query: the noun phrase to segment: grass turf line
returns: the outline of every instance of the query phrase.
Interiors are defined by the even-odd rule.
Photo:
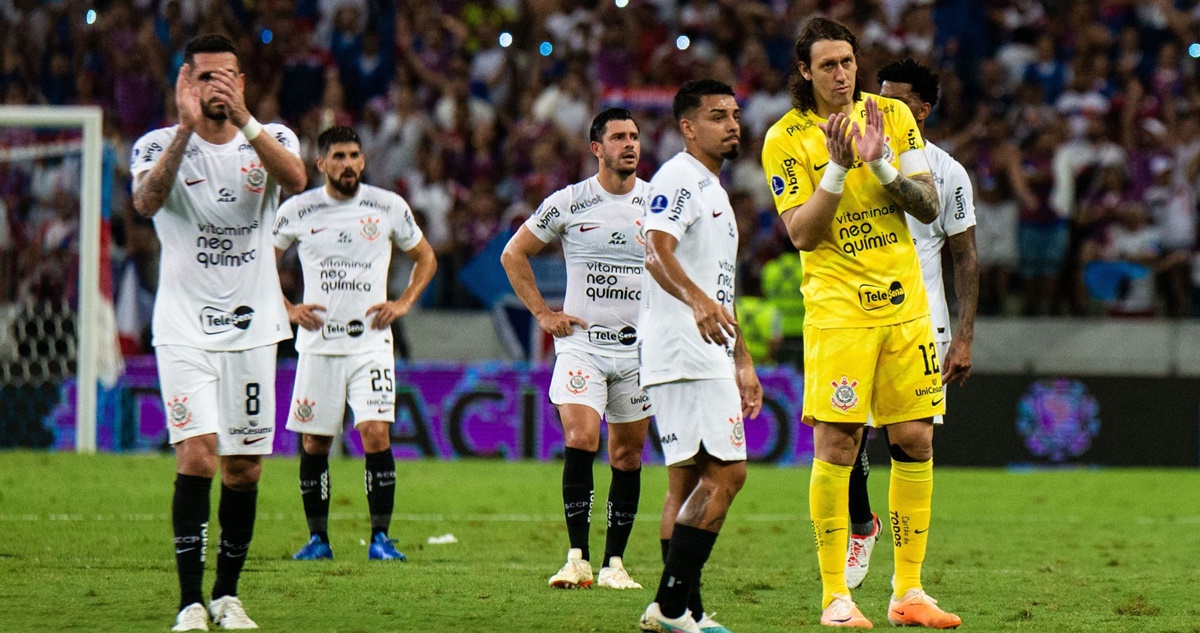
[[[641,591],[553,591],[545,583],[565,558],[566,536],[561,520],[561,465],[489,461],[401,462],[397,465],[397,518],[390,532],[410,559],[408,564],[368,562],[362,540],[369,537],[361,460],[333,459],[331,536],[335,561],[300,564],[289,557],[307,538],[297,486],[297,460],[274,457],[266,462],[259,498],[260,518],[240,589],[249,613],[266,631],[635,631],[638,615],[652,598],[661,570],[657,525],[666,479],[663,467],[644,469],[641,512],[625,559],[632,576],[647,587]],[[1028,472],[940,469],[936,471],[933,527],[924,578],[927,591],[965,619],[964,631],[1170,631],[1200,633],[1195,587],[1200,583],[1200,472],[1189,470],[1127,470]],[[174,463],[170,457],[1,452],[0,467],[0,631],[166,631],[172,623],[177,597],[168,518]],[[705,574],[706,605],[737,632],[818,631],[820,585],[807,515],[808,469],[751,466],[747,486],[735,504]],[[854,598],[877,626],[885,626],[893,550],[885,533],[873,556],[871,573]],[[593,563],[598,570],[602,548],[608,467],[597,463],[592,537]],[[886,513],[887,471],[880,466],[870,479],[875,512]],[[215,557],[217,494],[214,490],[205,591],[211,590]],[[425,538],[450,532],[459,537],[458,545],[425,545]]]

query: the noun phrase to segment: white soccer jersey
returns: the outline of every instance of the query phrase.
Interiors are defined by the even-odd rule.
[[[303,354],[347,355],[392,347],[391,329],[376,330],[370,326],[373,316],[365,315],[368,308],[387,301],[387,274],[394,243],[406,252],[416,247],[423,236],[406,201],[394,192],[363,184],[354,198],[343,201],[335,200],[326,193],[324,186],[305,192],[287,200],[279,209],[274,232],[274,246],[283,251],[296,241],[304,279],[303,302],[325,306],[323,330],[316,332],[299,328],[296,349]]]
[[[911,216],[907,216],[907,221],[917,249],[927,295],[936,342],[947,342],[951,340],[950,316],[944,288],[941,253],[947,236],[960,234],[976,224],[972,185],[965,169],[944,150],[927,141],[925,151],[940,200],[940,213],[935,221],[927,225],[920,222]]]
[[[641,298],[645,248],[641,227],[648,184],[638,179],[630,193],[620,196],[608,193],[594,176],[556,192],[547,198],[525,224],[526,228],[541,241],[561,240],[567,268],[567,285],[563,308],[564,313],[583,319],[590,326],[585,330],[576,326],[568,337],[555,338],[556,353],[571,351],[610,357],[636,358],[638,337],[638,306]]]
[[[250,143],[239,131],[229,143],[215,146],[194,133],[188,143],[173,186],[160,211],[152,217],[161,246],[160,277],[152,321],[154,345],[179,345],[214,351],[236,351],[272,344],[290,337],[291,331],[284,307],[269,230],[279,203],[281,187],[268,173]],[[131,172],[135,175],[151,170],[174,139],[177,125],[152,131],[136,141],[131,158]],[[273,135],[287,150],[298,156],[298,138],[288,127],[269,123],[262,132]]]
[[[644,231],[663,231],[679,239],[675,255],[688,277],[707,295],[733,313],[738,237],[736,222],[730,202],[716,175],[690,154],[681,152],[663,164],[650,182],[649,205]],[[641,385],[646,386],[675,381],[734,377],[732,341],[728,347],[707,343],[702,339],[691,307],[672,296],[646,272],[639,321],[642,325],[641,362]]]

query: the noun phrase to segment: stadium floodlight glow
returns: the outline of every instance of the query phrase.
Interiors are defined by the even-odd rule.
[[[512,45],[513,37],[508,31],[500,33],[498,40],[499,45],[503,48],[507,48]]]
[[[1200,43],[1192,43],[1188,48],[1188,52],[1191,58],[1200,58]]]
[[[543,41],[539,47],[539,51],[542,56],[550,56],[553,51],[553,45],[547,41]]]
[[[86,24],[92,25],[96,22],[97,16],[97,12],[93,9],[89,9],[86,13]]]
[[[77,370],[76,431],[76,451],[83,453],[96,452],[97,401],[99,370],[99,327],[97,315],[101,314],[100,275],[102,134],[102,109],[94,106],[0,106],[0,125],[40,128],[83,128],[79,240],[79,302],[76,326],[78,345]]]
[[[683,51],[688,49],[690,45],[690,38],[685,35],[680,35],[676,40],[676,45],[679,51]]]
[[[615,4],[617,8],[624,8],[629,5],[629,0],[615,0]]]
[[[269,29],[263,29],[261,36],[261,40],[263,44],[270,44],[273,39],[273,32]]]

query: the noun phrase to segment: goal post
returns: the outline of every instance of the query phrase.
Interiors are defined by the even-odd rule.
[[[0,106],[0,126],[39,128],[82,128],[82,145],[79,244],[79,305],[75,323],[78,343],[77,350],[76,451],[84,453],[95,453],[97,446],[97,386],[99,375],[99,326],[96,319],[101,310],[100,279],[102,132],[102,109],[94,106]]]

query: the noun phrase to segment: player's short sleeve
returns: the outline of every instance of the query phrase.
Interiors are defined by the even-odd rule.
[[[946,235],[950,236],[962,233],[976,224],[972,185],[966,170],[956,161],[952,161],[944,177],[944,191],[940,216]]]
[[[650,184],[648,211],[644,224],[645,231],[663,231],[681,240],[688,229],[700,216],[698,200],[699,181],[692,175],[674,165],[657,173]]]
[[[407,252],[417,247],[423,237],[423,233],[417,225],[411,208],[401,196],[392,193],[393,200],[392,209],[392,232],[391,239],[401,250]]]
[[[165,153],[172,137],[175,127],[151,131],[144,135],[136,141],[131,152],[130,165],[130,171],[133,176],[152,169]]]
[[[300,158],[300,146],[298,137],[291,129],[284,125],[271,123],[264,126],[264,132],[271,134],[280,144],[286,150]]]
[[[811,198],[815,190],[815,184],[809,170],[809,161],[801,146],[780,130],[781,126],[778,124],[769,130],[764,141],[762,156],[762,164],[778,213],[800,206]]]
[[[277,210],[275,222],[272,234],[272,240],[276,249],[287,250],[297,239],[297,232],[299,228],[298,210],[300,206],[298,202],[306,196],[292,196],[282,203]]]
[[[903,102],[893,99],[879,98],[879,106],[885,110],[885,134],[893,139],[892,144],[899,157],[899,171],[906,176],[930,172],[930,166],[924,151],[925,143],[912,112]]]
[[[548,243],[560,237],[568,213],[568,189],[563,189],[546,198],[531,217],[526,220],[525,227],[536,237],[544,243]]]

